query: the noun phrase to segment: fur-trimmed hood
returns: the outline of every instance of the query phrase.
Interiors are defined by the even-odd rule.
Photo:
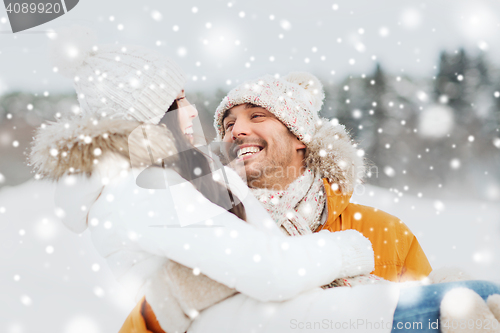
[[[344,125],[341,125],[327,119],[322,119],[318,125],[312,139],[307,145],[307,151],[306,162],[311,169],[320,174],[323,178],[327,178],[331,185],[336,184],[343,194],[352,194],[356,185],[362,182],[365,172],[365,168],[364,159],[361,153],[356,149],[356,145],[352,140]]]
[[[56,205],[64,211],[62,221],[72,232],[81,233],[88,227],[87,208],[92,206],[99,196],[104,186],[117,177],[127,177],[130,170],[135,175],[163,158],[176,154],[173,137],[166,127],[119,119],[83,117],[70,119],[69,121],[61,120],[42,125],[37,131],[33,143],[29,159],[34,171],[43,178],[59,181],[54,198]],[[78,184],[78,190],[75,190],[75,184]]]
[[[32,145],[32,149],[29,158],[30,164],[40,177],[55,180],[59,180],[62,176],[72,174],[83,174],[90,177],[96,169],[102,168],[104,164],[110,166],[111,164],[102,162],[110,160],[120,161],[125,168],[135,167],[143,169],[166,157],[176,154],[175,142],[169,130],[163,126],[146,124],[129,120],[117,119],[97,119],[93,117],[84,117],[67,121],[61,120],[42,125],[37,131]]]

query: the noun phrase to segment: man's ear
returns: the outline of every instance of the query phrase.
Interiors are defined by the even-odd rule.
[[[304,150],[306,149],[306,145],[297,138],[296,139],[295,150],[299,150],[304,149]]]

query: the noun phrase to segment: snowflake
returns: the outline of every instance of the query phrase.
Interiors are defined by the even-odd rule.
[[[281,20],[280,23],[281,28],[287,31],[291,29],[292,27],[291,23],[287,20]]]
[[[93,291],[96,296],[101,298],[102,297],[103,297],[105,292],[104,291],[102,288],[97,286],[97,287],[94,288]]]
[[[32,300],[29,296],[25,295],[21,296],[20,300],[23,305],[28,306],[32,305],[33,301]]]
[[[416,28],[420,25],[421,21],[421,13],[417,9],[411,8],[407,8],[409,9],[404,10],[400,17],[401,22],[402,22],[404,27],[411,29],[415,29]]]
[[[387,165],[384,169],[384,173],[389,177],[394,177],[395,175],[395,171],[392,167],[388,166]]]
[[[438,211],[442,211],[446,208],[445,207],[444,203],[438,200],[434,202],[434,208]]]
[[[355,47],[358,52],[363,53],[366,51],[366,46],[362,43],[357,43]]]
[[[381,27],[379,30],[379,35],[382,37],[387,37],[389,34],[389,29],[386,27]]]
[[[498,148],[500,149],[500,138],[494,138],[493,141],[493,145]],[[1,179],[1,175],[0,178],[0,183],[2,182]]]
[[[450,161],[450,165],[452,169],[456,169],[455,170],[460,168],[461,164],[460,160],[456,158]]]
[[[83,332],[88,333],[97,333],[102,331],[101,327],[99,327],[98,323],[93,319],[87,316],[83,315],[79,315],[70,319],[66,324],[62,332],[69,333],[79,333]],[[94,291],[95,294],[95,288]]]
[[[151,12],[151,17],[156,21],[161,21],[163,17],[161,13],[159,11],[155,10]]]
[[[66,216],[65,211],[61,208],[56,208],[54,212],[56,216],[60,218],[64,218]]]
[[[489,45],[485,42],[484,41],[480,41],[479,43],[478,41],[478,48],[482,50],[483,51],[487,51],[489,49]]]

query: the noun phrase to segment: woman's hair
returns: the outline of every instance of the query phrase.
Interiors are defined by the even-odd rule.
[[[179,112],[171,112],[179,109],[176,100],[167,111],[168,115],[163,118],[162,121],[172,133],[175,139],[175,144],[178,151],[175,162],[171,159],[166,158],[165,163],[167,167],[174,167],[177,172],[184,178],[192,183],[196,189],[204,195],[208,199],[215,204],[224,207],[224,202],[228,194],[233,207],[227,210],[241,219],[246,221],[246,214],[244,206],[238,198],[227,188],[218,183],[211,177],[202,177],[211,174],[210,164],[207,157],[190,143],[183,132],[179,123]]]

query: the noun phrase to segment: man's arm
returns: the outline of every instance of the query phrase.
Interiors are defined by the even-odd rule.
[[[410,246],[401,272],[399,281],[401,282],[417,280],[420,280],[428,276],[432,270],[432,268],[424,252],[415,236],[414,235]]]
[[[427,276],[432,270],[425,254],[419,244],[416,238],[409,228],[398,218],[381,210],[375,208],[357,204],[349,203],[337,219],[329,219],[323,228],[332,232],[342,230],[353,229],[360,232],[371,241],[375,255],[375,269],[374,274],[388,280],[396,282],[401,281],[418,280]]]

